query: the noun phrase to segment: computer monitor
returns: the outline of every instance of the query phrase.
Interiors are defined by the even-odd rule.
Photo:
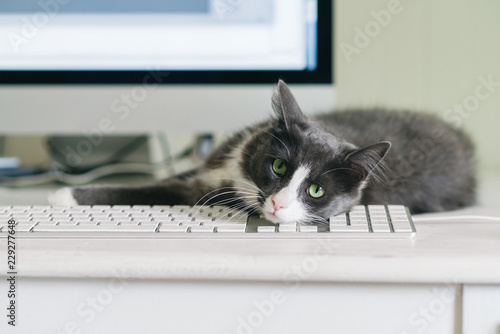
[[[34,0],[0,1],[0,35],[7,37],[0,40],[0,134],[79,134],[97,131],[107,134],[167,132],[198,132],[231,131],[265,118],[271,111],[270,99],[273,87],[280,78],[289,83],[305,113],[326,111],[334,107],[332,39],[332,0],[166,0],[162,1]]]

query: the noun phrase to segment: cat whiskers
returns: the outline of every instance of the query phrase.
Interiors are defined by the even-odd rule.
[[[238,201],[243,202],[243,200],[248,199],[254,199],[259,197],[257,196],[235,196],[237,197],[226,198],[209,205],[225,205],[233,207],[234,206],[238,205],[240,203],[235,203],[234,205],[228,204],[231,203],[236,202]],[[218,196],[214,196],[213,198],[217,197]]]
[[[197,207],[201,201],[212,194],[216,192],[218,192],[224,189],[232,189],[234,193],[234,187],[230,186],[225,186],[227,187],[221,187],[213,190],[209,192],[200,198],[193,206],[193,207]],[[208,199],[208,200],[204,202],[201,206],[203,207],[211,198]]]
[[[326,219],[318,215],[309,213],[307,216],[307,225],[315,224],[318,225],[325,225],[329,226],[329,221]],[[299,223],[300,225],[300,222]]]
[[[197,201],[193,207],[193,210],[191,210],[190,215],[198,215],[205,207],[209,206],[218,205],[227,205],[232,202],[241,201],[245,199],[256,198],[261,197],[253,192],[239,190],[234,187],[222,187],[214,190],[204,195],[201,199]],[[222,196],[230,195],[231,194],[242,194],[245,196],[235,196],[228,198],[226,198],[216,202],[212,202],[215,198]],[[207,198],[200,206],[199,203],[206,198]],[[225,189],[232,189],[229,191],[222,191]],[[208,198],[209,195],[215,193],[216,194]],[[196,212],[193,212],[194,208],[197,208]],[[206,203],[210,203],[208,206]],[[244,190],[248,190],[246,189],[242,188]]]
[[[219,216],[214,216],[215,219],[222,217],[222,215],[227,215],[228,217],[226,221],[225,222],[229,221],[232,219],[238,218],[238,216],[248,215],[252,214],[258,210],[259,203],[257,201],[252,203],[249,201],[247,202],[243,202],[231,207],[233,209],[229,211],[221,213]]]
[[[233,189],[235,194],[240,194],[247,195],[245,199],[250,199],[249,195],[254,195],[253,197],[258,199],[266,197],[266,193],[255,185],[247,181],[242,179],[226,178],[213,178],[216,180],[227,181],[231,181],[235,183],[239,183],[247,186],[251,188],[240,187],[235,185],[231,186],[223,187],[213,190],[201,198],[196,204],[197,205],[204,198],[208,195],[223,189],[229,189],[227,188]],[[204,202],[199,210],[201,210],[203,207],[205,205],[216,197],[217,195],[210,198]],[[239,199],[243,201],[243,197]],[[258,200],[256,205],[259,205]],[[211,205],[216,205],[212,203]]]
[[[218,203],[221,204],[226,204],[230,201],[240,200],[242,202],[230,206],[230,211],[223,211],[217,214],[213,214],[213,218],[217,220],[223,217],[227,217],[226,222],[237,218],[240,216],[251,214],[258,210],[259,203],[256,201],[254,202],[248,201],[248,197],[245,197],[246,201],[244,201],[240,198],[236,198],[223,201],[225,203]]]
[[[196,207],[199,203],[212,194],[217,193],[216,195],[211,197],[206,200],[196,212],[197,214],[204,208],[206,204],[212,201],[217,197],[225,195],[234,194],[241,194],[246,195],[247,200],[252,196],[255,198],[265,197],[266,195],[262,190],[253,184],[244,180],[240,179],[226,178],[216,178],[216,180],[238,182],[250,187],[250,189],[244,187],[232,186],[227,186],[218,188],[213,190],[206,194],[198,200],[195,204]],[[219,204],[226,203],[230,203],[239,200],[243,201],[244,198],[240,196],[240,198],[227,202],[216,202]],[[221,190],[222,192],[225,189],[232,190],[220,193]],[[218,204],[212,203],[209,205],[216,205]]]

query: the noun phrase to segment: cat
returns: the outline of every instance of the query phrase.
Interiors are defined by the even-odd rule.
[[[431,212],[457,209],[475,203],[476,169],[473,144],[464,132],[429,114],[378,109],[372,110],[349,110],[330,113],[311,118],[302,113],[289,88],[280,80],[272,98],[274,114],[270,120],[247,128],[233,135],[210,154],[201,167],[158,183],[145,186],[86,186],[61,189],[48,199],[52,204],[79,205],[227,205],[239,210],[258,213],[273,223],[302,222],[325,222],[327,218],[347,211],[358,204],[403,204],[413,213]]]

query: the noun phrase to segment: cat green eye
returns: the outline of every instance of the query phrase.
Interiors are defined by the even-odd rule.
[[[316,184],[311,184],[307,190],[307,192],[311,197],[316,198],[320,198],[325,194],[325,190],[320,186]]]
[[[282,175],[287,171],[287,168],[286,163],[279,159],[275,159],[272,166],[275,173],[281,176]]]

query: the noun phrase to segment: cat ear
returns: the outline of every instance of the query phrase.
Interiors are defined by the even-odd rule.
[[[391,143],[387,141],[377,143],[358,149],[350,154],[345,158],[345,162],[349,168],[356,172],[360,179],[360,181],[366,179],[369,173],[377,167],[381,162],[391,147]]]
[[[285,123],[286,128],[289,129],[289,125],[297,121],[306,119],[306,116],[302,113],[298,104],[292,94],[290,90],[283,80],[279,80],[277,89],[275,91],[272,98],[272,105],[275,112],[279,120]]]

